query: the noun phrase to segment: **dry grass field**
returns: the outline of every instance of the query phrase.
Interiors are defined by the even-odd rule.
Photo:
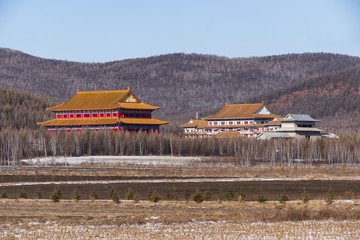
[[[77,203],[70,201],[62,201],[58,203],[53,203],[47,200],[3,200],[0,204],[0,239],[7,239],[326,239],[360,239],[360,206],[357,202],[343,201],[338,201],[330,206],[326,205],[321,201],[312,201],[305,205],[296,200],[284,204],[269,202],[262,204],[254,202],[204,202],[199,204],[192,202],[178,202],[164,201],[157,203],[153,203],[146,201],[135,202],[131,201],[122,201],[118,204],[108,201],[81,201]]]
[[[6,192],[8,198],[0,199],[0,239],[360,239],[360,166],[337,166],[333,167],[321,166],[294,166],[288,167],[262,166],[246,167],[233,164],[230,160],[222,159],[218,165],[208,159],[200,163],[188,161],[181,166],[176,165],[136,164],[90,164],[54,166],[48,165],[1,167],[0,184],[0,192]],[[190,190],[193,194],[198,188],[201,192],[208,190],[212,192],[212,198],[199,204],[192,201],[185,201],[184,192]],[[61,189],[62,196],[59,203],[52,202],[49,197],[56,186]],[[160,193],[161,201],[154,203],[148,200],[149,191],[155,189]],[[120,203],[112,202],[109,193],[112,188],[116,189],[120,197]],[[124,199],[129,186],[136,193],[137,201]],[[310,200],[306,205],[300,200],[304,187],[310,196]],[[325,201],[330,185],[333,191],[333,203],[327,205]],[[257,203],[260,188],[264,190],[267,199],[265,203]],[[78,189],[81,197],[79,202],[71,201],[73,189]],[[219,196],[224,193],[231,188],[235,196],[230,200]],[[279,203],[280,195],[286,191],[290,201],[283,204]],[[89,195],[90,191],[96,191],[99,199],[91,201]],[[39,189],[43,195],[39,199],[35,199],[34,192]],[[170,200],[165,196],[170,193],[174,195],[176,200]],[[25,193],[27,199],[19,198],[20,193]],[[239,201],[240,193],[246,195]]]

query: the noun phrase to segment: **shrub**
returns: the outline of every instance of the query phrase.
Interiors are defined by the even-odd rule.
[[[90,199],[93,201],[99,198],[98,197],[98,196],[95,190],[93,189],[90,193]]]
[[[187,202],[189,201],[191,197],[191,193],[189,189],[186,189],[184,193],[184,196]]]
[[[192,200],[198,203],[200,203],[204,201],[204,198],[202,193],[197,189],[196,191],[192,196]]]
[[[203,195],[204,201],[210,201],[212,196],[212,192],[208,189],[204,191]]]
[[[246,196],[241,189],[239,193],[238,201],[241,202],[245,201],[245,196]]]
[[[111,193],[109,194],[111,199],[113,196],[116,192],[116,190],[114,186],[112,186],[110,192]]]
[[[0,197],[4,199],[4,198],[8,198],[8,196],[5,190],[3,189],[1,193],[1,196]]]
[[[310,197],[308,193],[304,187],[304,190],[301,197],[302,202],[306,204],[307,203],[310,201]]]
[[[37,199],[41,199],[42,197],[42,193],[39,187],[37,187],[34,193],[34,198]]]
[[[53,191],[50,197],[50,199],[54,202],[59,202],[61,198],[62,193],[61,192],[59,188],[57,186]]]
[[[176,200],[176,197],[173,191],[169,190],[168,190],[166,195],[166,199],[169,200]]]
[[[332,188],[332,186],[329,187],[331,188],[329,188],[326,200],[326,202],[329,206],[330,205],[332,204],[334,200],[334,196]]]
[[[110,191],[110,196],[113,202],[115,203],[119,203],[120,201],[119,196],[114,186],[113,185]]]
[[[227,201],[231,201],[234,200],[235,196],[235,194],[231,186],[230,186],[228,190],[225,192],[224,197],[225,197]]]
[[[279,203],[280,202],[281,204],[285,204],[288,200],[289,202],[289,199],[286,193],[284,191],[283,193],[280,197]]]
[[[25,189],[21,189],[20,194],[19,192],[18,198],[23,199],[27,199],[27,193],[23,190]]]
[[[115,192],[111,195],[113,196],[111,197],[113,202],[115,203],[119,203],[120,201],[120,200],[119,196],[117,192]]]
[[[263,191],[262,187],[261,187],[258,195],[257,200],[259,203],[265,203],[267,200]]]
[[[72,199],[76,202],[78,202],[79,201],[81,197],[78,189],[76,187],[72,193]]]
[[[159,202],[161,199],[160,195],[158,194],[156,188],[151,194],[149,197],[149,200],[152,202]]]
[[[128,191],[126,195],[126,199],[129,200],[134,200],[135,198],[135,194],[132,189],[133,188],[128,188]]]

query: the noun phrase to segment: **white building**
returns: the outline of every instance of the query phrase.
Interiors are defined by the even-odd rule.
[[[226,102],[224,106],[221,110],[214,114],[200,119],[192,119],[181,126],[184,130],[184,134],[187,136],[196,137],[213,136],[223,132],[235,132],[230,137],[256,137],[264,131],[275,131],[279,129],[281,124],[278,120],[282,119],[282,117],[271,113],[265,106],[263,102],[262,103],[248,104],[228,104]],[[220,134],[217,136],[226,136],[230,136],[229,134]]]

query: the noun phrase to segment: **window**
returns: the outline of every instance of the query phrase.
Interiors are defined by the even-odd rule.
[[[233,125],[233,122],[231,121],[229,121],[229,125]]]
[[[89,112],[88,114],[87,112],[85,115],[84,113],[84,118],[89,118],[90,116]]]
[[[244,124],[247,125],[248,123],[248,121],[244,121]]]
[[[98,117],[98,113],[94,113],[92,114],[93,118],[97,118]]]
[[[63,117],[64,118],[68,118],[68,114],[64,114]]]
[[[225,122],[221,122],[221,125],[225,125]]]

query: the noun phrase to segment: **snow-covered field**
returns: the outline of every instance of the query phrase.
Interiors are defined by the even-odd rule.
[[[21,160],[22,163],[34,165],[44,164],[61,165],[68,165],[91,164],[123,164],[146,165],[166,165],[175,166],[192,164],[201,162],[202,157],[187,157],[165,156],[83,156],[79,157],[53,157],[41,158],[25,159]]]
[[[310,221],[288,222],[273,222],[269,223],[265,222],[216,222],[212,221],[200,222],[194,222],[175,224],[168,224],[148,222],[141,224],[118,224],[94,225],[90,223],[87,225],[65,224],[54,221],[49,221],[42,223],[38,222],[34,222],[11,224],[0,224],[0,238],[3,239],[360,239],[360,221],[328,221]]]

